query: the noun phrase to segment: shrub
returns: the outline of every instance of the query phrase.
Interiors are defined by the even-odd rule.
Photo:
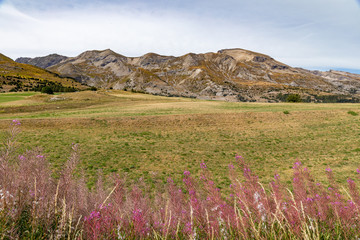
[[[286,102],[302,102],[301,98],[299,94],[289,94],[286,99]]]
[[[358,113],[357,113],[353,111],[348,111],[348,115],[349,114],[353,116],[358,116]]]
[[[289,114],[291,113],[287,110],[283,111],[284,114]]]
[[[46,86],[41,89],[41,93],[52,94],[54,93],[52,88],[48,86]]]

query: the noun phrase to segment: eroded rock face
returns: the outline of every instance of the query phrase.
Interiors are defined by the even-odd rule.
[[[341,91],[348,92],[351,94],[360,94],[360,75],[358,74],[354,74],[346,72],[340,71],[331,70],[326,72],[318,71],[312,71],[312,74],[313,73],[324,78],[329,82],[335,86]]]
[[[36,66],[44,69],[59,63],[64,60],[68,58],[68,57],[56,54],[52,54],[44,57],[28,58],[27,57],[21,58],[16,59],[15,61],[19,63],[24,63]]]
[[[139,57],[126,57],[108,49],[103,51],[87,51],[76,57],[63,59],[59,62],[49,66],[50,61],[40,58],[48,65],[47,69],[63,76],[73,77],[83,83],[97,87],[132,90],[167,96],[179,96],[230,101],[273,101],[276,94],[281,93],[301,93],[308,96],[316,93],[353,94],[360,93],[360,80],[359,75],[334,72],[315,72],[297,68],[293,68],[266,55],[241,49],[226,49],[213,53],[198,54],[190,53],[180,57],[164,56],[153,53],[149,53]],[[27,59],[23,61],[32,61]]]
[[[266,57],[260,56],[255,56],[253,59],[253,61],[258,62],[264,62],[268,59]]]
[[[270,69],[275,70],[284,70],[289,68],[289,67],[285,65],[280,65],[276,64],[270,67],[272,68]]]

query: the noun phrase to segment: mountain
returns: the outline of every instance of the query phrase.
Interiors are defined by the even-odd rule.
[[[267,55],[242,49],[226,49],[213,53],[196,54],[190,53],[179,57],[159,55],[155,53],[149,53],[139,57],[126,57],[108,49],[101,51],[87,51],[76,57],[67,58],[56,64],[48,67],[47,69],[55,72],[64,77],[71,77],[83,83],[93,86],[106,88],[121,89],[167,96],[180,96],[207,99],[233,101],[254,101],[271,102],[283,100],[290,94],[299,94],[304,101],[358,101],[360,90],[360,75],[334,71],[328,72],[311,71],[299,68],[294,68],[278,61]]]
[[[21,91],[25,90],[40,91],[44,86],[48,86],[52,87],[55,91],[73,91],[77,89],[83,89],[87,87],[78,82],[72,78],[64,77],[60,76],[57,74],[41,68],[32,65],[20,63],[16,62],[2,54],[0,54],[0,91],[4,92],[13,91]]]
[[[339,89],[343,89],[346,92],[348,92],[352,94],[360,93],[360,75],[341,71],[340,71],[331,70],[326,72],[318,71],[312,71],[313,74],[320,76],[324,78]]]
[[[17,58],[15,61],[19,63],[23,63],[33,65],[44,69],[53,65],[55,65],[68,58],[68,57],[56,54],[50,54],[50,55],[43,57],[39,57],[31,58],[25,57]]]

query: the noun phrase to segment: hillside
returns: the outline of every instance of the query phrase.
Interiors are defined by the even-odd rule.
[[[58,63],[47,68],[48,70],[53,71],[64,77],[71,77],[81,82],[92,86],[108,88],[128,90],[166,96],[179,96],[203,99],[234,101],[255,101],[266,102],[283,101],[288,94],[299,94],[304,101],[356,101],[360,92],[360,75],[343,73],[311,71],[298,68],[294,68],[278,61],[266,55],[242,49],[229,49],[221,50],[215,53],[196,54],[190,53],[180,57],[164,56],[153,53],[149,53],[139,57],[126,57],[108,49],[103,51],[87,51],[76,57],[65,59]]]
[[[87,87],[71,78],[59,76],[58,74],[49,71],[29,64],[18,63],[7,57],[1,54],[0,55],[0,89],[2,92],[15,91],[25,91],[29,90],[34,91],[40,91],[42,87],[47,86],[51,86],[54,90],[61,91],[73,91],[77,89],[83,89]]]

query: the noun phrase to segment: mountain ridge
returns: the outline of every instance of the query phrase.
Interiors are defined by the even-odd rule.
[[[54,65],[59,63],[63,60],[67,59],[68,57],[57,54],[52,54],[42,57],[28,58],[30,57],[21,57],[16,59],[15,61],[19,63],[23,63],[33,65],[42,68],[46,69],[46,68]]]
[[[138,57],[127,57],[109,49],[103,50],[92,50],[84,52],[75,57],[65,58],[59,62],[47,67],[47,70],[55,72],[61,76],[74,78],[78,81],[92,86],[135,91],[168,96],[179,96],[206,99],[233,101],[263,101],[267,102],[276,101],[279,94],[299,94],[305,99],[316,100],[317,95],[339,95],[345,98],[358,97],[360,93],[360,75],[336,71],[323,72],[319,71],[312,71],[300,68],[295,68],[278,61],[267,55],[239,48],[223,49],[216,52],[200,53],[201,54],[189,53],[178,57],[161,55],[154,53],[148,53]]]

